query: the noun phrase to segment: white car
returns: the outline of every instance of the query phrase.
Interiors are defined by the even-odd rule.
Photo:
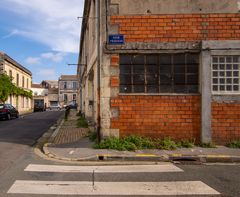
[[[52,105],[47,108],[50,110],[61,110],[61,106],[59,105]]]

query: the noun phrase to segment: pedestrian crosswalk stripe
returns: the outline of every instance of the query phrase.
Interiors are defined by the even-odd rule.
[[[26,167],[24,171],[45,172],[67,172],[78,173],[82,172],[91,173],[95,170],[95,173],[129,173],[152,172],[183,172],[183,170],[179,168],[172,164],[149,165],[127,165],[123,166],[119,165],[115,166],[74,166],[54,165],[43,165],[31,164]]]
[[[201,181],[187,181],[165,182],[95,182],[95,185],[91,182],[54,181],[41,181],[17,180],[12,186],[7,193],[30,194],[41,194],[64,195],[129,195],[127,196],[134,195],[192,195],[216,195],[221,194]]]

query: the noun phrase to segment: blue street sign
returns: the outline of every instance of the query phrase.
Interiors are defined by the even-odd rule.
[[[108,43],[111,44],[124,44],[125,43],[124,40],[124,35],[118,34],[114,34],[116,35],[109,35],[108,39]]]

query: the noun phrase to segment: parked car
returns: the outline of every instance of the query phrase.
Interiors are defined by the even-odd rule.
[[[11,104],[0,104],[0,119],[4,119],[9,120],[13,117],[18,118],[19,116],[19,114],[18,110],[14,108]]]
[[[45,111],[44,100],[42,99],[35,99],[34,102],[34,112],[41,111]]]
[[[50,110],[61,110],[61,106],[58,104],[56,105],[51,105],[47,108]]]
[[[77,109],[77,103],[72,103],[68,105],[64,108],[66,109],[68,108],[71,109]]]

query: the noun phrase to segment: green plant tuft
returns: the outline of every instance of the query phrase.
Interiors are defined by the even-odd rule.
[[[227,147],[232,148],[240,148],[240,139],[238,140],[234,140],[227,144]]]
[[[210,143],[202,143],[201,142],[200,147],[205,148],[216,148],[216,145],[212,142],[208,142]]]
[[[193,148],[195,145],[195,141],[193,140],[194,141],[187,140],[183,140],[178,143],[178,147],[187,148]]]
[[[177,144],[172,140],[170,139],[172,138],[167,137],[166,138],[158,140],[156,140],[156,148],[166,150],[174,150],[178,148]]]
[[[80,116],[77,121],[77,127],[80,128],[88,128],[88,124],[86,120],[83,116]]]
[[[96,142],[97,138],[97,131],[95,130],[93,131],[89,131],[88,136],[89,140],[93,142]]]

